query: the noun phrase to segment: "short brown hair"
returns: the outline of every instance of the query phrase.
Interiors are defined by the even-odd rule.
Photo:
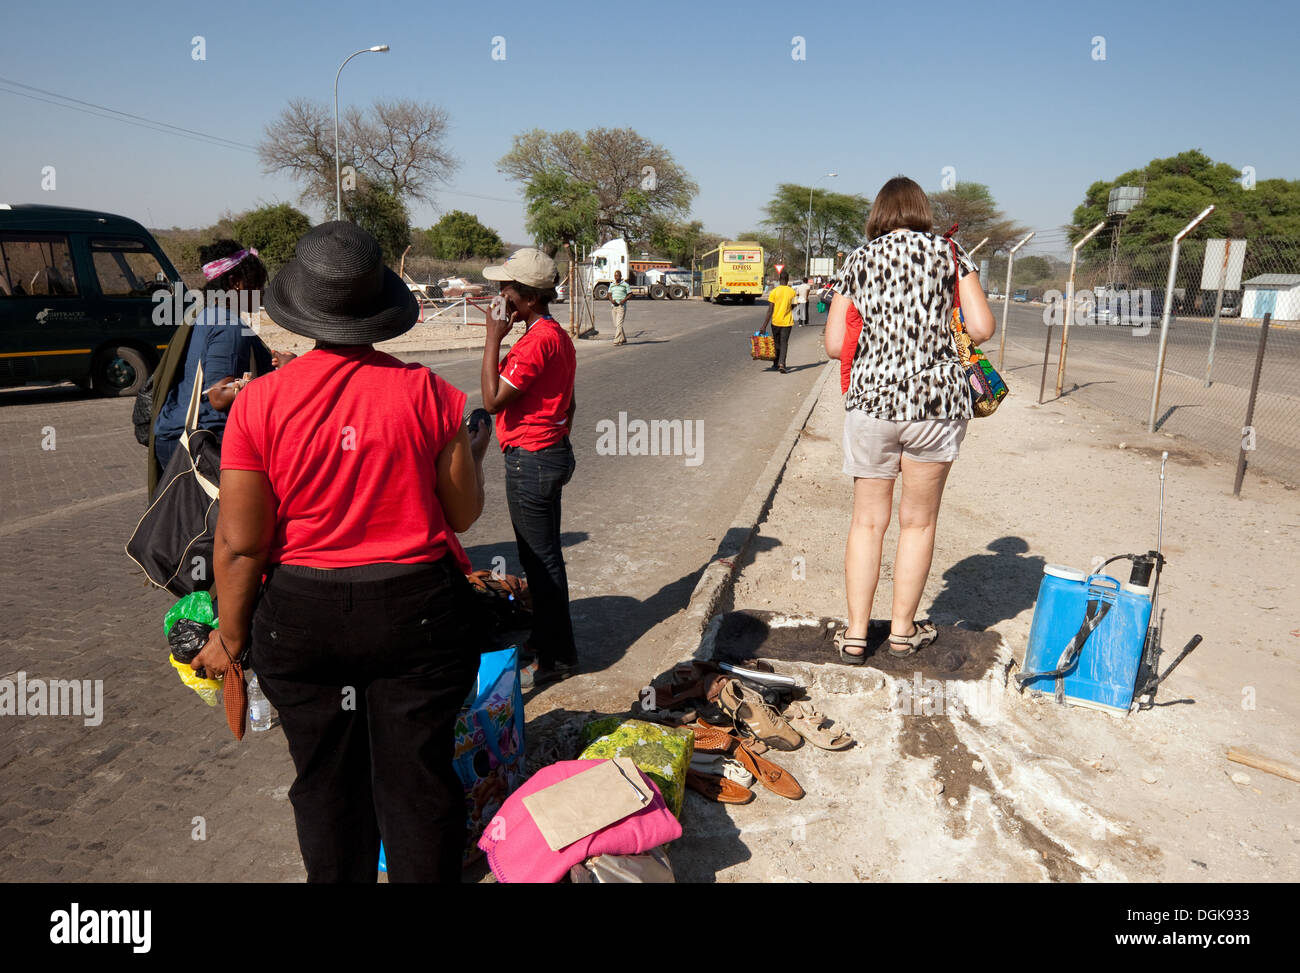
[[[866,228],[867,239],[871,240],[890,231],[902,228],[929,233],[933,228],[933,212],[927,196],[919,184],[907,177],[899,175],[884,183],[872,204]]]

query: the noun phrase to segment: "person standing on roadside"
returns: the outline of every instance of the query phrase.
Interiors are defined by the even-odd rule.
[[[464,789],[452,764],[456,721],[479,666],[475,598],[465,577],[469,564],[455,535],[475,523],[485,504],[482,462],[491,434],[485,423],[468,432],[461,419],[467,396],[422,365],[401,362],[373,346],[410,331],[420,307],[400,277],[385,267],[379,242],[352,223],[332,220],[308,231],[265,295],[265,308],[279,326],[315,341],[314,349],[244,387],[231,405],[222,452],[219,511],[214,540],[215,583],[221,623],[190,666],[218,677],[246,653],[268,700],[277,708],[297,776],[289,793],[308,882],[375,883],[382,839],[392,882],[458,882],[467,841]]]
[[[799,326],[806,326],[809,322],[809,298],[811,287],[808,277],[804,277],[794,288],[796,295],[794,310],[794,321]]]
[[[624,329],[625,307],[630,291],[629,285],[622,281],[621,271],[614,270],[614,283],[610,286],[608,295],[612,308],[612,318],[615,329],[614,345],[623,345],[627,343]]]
[[[487,336],[481,370],[482,407],[496,416],[496,433],[504,453],[506,495],[520,559],[533,601],[533,629],[523,656],[534,656],[521,674],[525,689],[566,678],[577,670],[578,662],[570,612],[567,574],[561,546],[561,496],[576,467],[570,437],[575,407],[576,355],[572,340],[548,312],[559,278],[554,261],[537,249],[519,249],[502,265],[484,268],[485,278],[501,282],[501,293],[486,322]],[[500,343],[517,322],[524,322],[526,333],[500,358]]]
[[[766,297],[769,305],[761,333],[766,334],[770,323],[772,330],[776,355],[770,370],[776,370],[783,374],[787,374],[786,357],[791,329],[793,325],[792,307],[796,299],[796,292],[789,284],[789,274],[783,270],[779,277],[778,286],[773,288]]]

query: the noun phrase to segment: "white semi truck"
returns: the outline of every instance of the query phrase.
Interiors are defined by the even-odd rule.
[[[656,299],[683,299],[690,296],[691,282],[691,271],[681,268],[656,268],[639,272],[632,272],[626,239],[619,238],[602,245],[591,253],[590,261],[593,298],[601,302],[608,298],[608,288],[613,282],[613,275],[616,270],[621,273],[623,281],[629,284],[631,294]]]

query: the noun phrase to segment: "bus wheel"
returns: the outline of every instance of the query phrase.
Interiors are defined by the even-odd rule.
[[[92,367],[91,376],[92,389],[101,395],[109,397],[119,397],[134,396],[148,378],[149,367],[142,353],[129,345],[105,348],[97,356]]]
[[[702,293],[702,297],[703,301],[707,303],[711,303],[713,299],[712,298],[711,294],[706,293]]]
[[[669,297],[673,300],[680,300],[687,297],[687,291],[685,287],[681,285],[675,285],[669,289]]]
[[[597,301],[603,301],[607,300],[609,292],[608,284],[602,283],[596,285],[593,291],[593,298]]]
[[[754,305],[756,300],[755,295],[751,294],[747,294],[742,296],[742,301],[744,305]]]

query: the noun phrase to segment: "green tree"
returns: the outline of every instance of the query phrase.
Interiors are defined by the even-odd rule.
[[[596,229],[600,205],[595,185],[575,179],[560,170],[548,170],[534,174],[524,187],[527,230],[547,253],[553,255],[564,243],[590,247],[596,244]]]
[[[827,189],[781,183],[772,198],[765,207],[763,225],[769,228],[782,243],[782,248],[791,259],[787,263],[804,270],[804,259],[808,238],[809,203],[811,198],[811,256],[834,256],[838,251],[849,252],[863,242],[870,201],[867,197],[856,194],[835,193]]]
[[[1077,239],[1106,217],[1110,190],[1121,185],[1144,187],[1145,197],[1125,218],[1120,242],[1121,250],[1167,245],[1188,222],[1208,205],[1215,204],[1216,209],[1197,230],[1197,237],[1300,237],[1300,180],[1269,179],[1257,181],[1251,189],[1242,185],[1240,170],[1224,163],[1216,163],[1197,149],[1168,158],[1154,160],[1144,167],[1126,172],[1113,180],[1094,182],[1085,193],[1084,202],[1074,211],[1070,237]],[[1087,252],[1109,247],[1109,234],[1103,232],[1088,243]]]
[[[429,255],[437,259],[448,260],[463,260],[473,257],[496,258],[502,254],[505,246],[497,232],[482,224],[475,215],[459,210],[451,210],[428,230],[424,231]]]
[[[374,236],[381,246],[386,264],[395,267],[410,241],[409,217],[405,206],[393,193],[381,185],[364,178],[359,178],[356,188],[342,197],[343,218],[354,223]]]
[[[717,246],[724,238],[717,234],[706,232],[701,221],[683,222],[657,217],[649,221],[649,234],[646,240],[637,241],[639,247],[669,259],[679,266],[690,267],[693,260]]]
[[[570,193],[581,198],[584,216],[590,208],[589,195],[596,203],[591,225],[600,243],[619,236],[637,240],[648,239],[653,217],[683,218],[698,188],[665,148],[649,141],[632,129],[595,128],[582,135],[572,131],[550,132],[536,129],[514,136],[511,150],[497,162],[500,170],[525,185],[525,198],[555,199]],[[564,220],[547,217],[546,226]]]
[[[234,238],[248,247],[256,248],[272,276],[293,256],[297,242],[312,226],[307,216],[289,204],[277,204],[252,210],[236,218],[233,223]]]
[[[959,225],[957,240],[968,248],[976,246],[986,236],[988,240],[980,255],[1006,251],[1028,232],[1027,228],[1006,218],[999,209],[988,185],[972,182],[958,182],[953,189],[929,194],[934,217],[934,231],[945,234],[955,222]]]

